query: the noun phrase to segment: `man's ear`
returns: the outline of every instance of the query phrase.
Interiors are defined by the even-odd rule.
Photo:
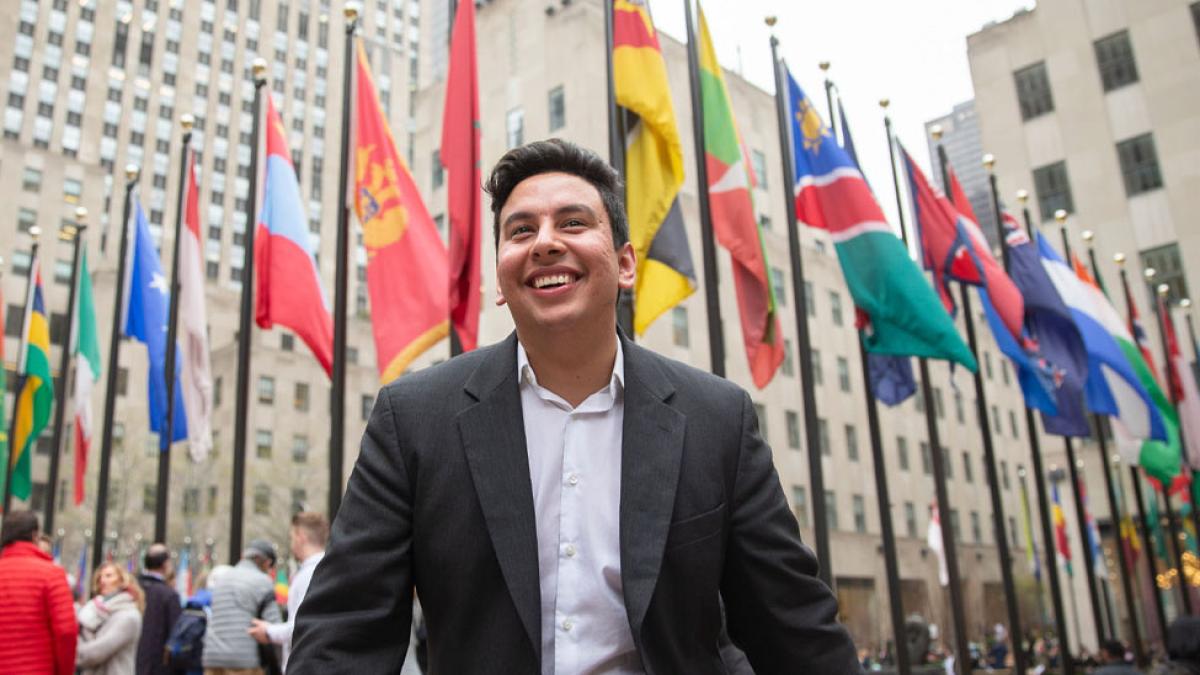
[[[506,300],[503,293],[499,278],[498,271],[497,269],[495,286],[496,290],[496,298],[495,302],[496,306],[502,306],[506,304]]]
[[[631,243],[626,242],[617,250],[618,274],[618,284],[621,289],[633,289],[636,279],[637,263],[636,254]]]

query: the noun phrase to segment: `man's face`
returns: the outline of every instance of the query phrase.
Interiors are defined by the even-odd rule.
[[[629,242],[614,250],[609,218],[596,188],[580,177],[563,173],[546,173],[524,179],[511,193],[500,213],[500,234],[497,255],[498,304],[507,304],[519,331],[560,330],[585,321],[606,320],[615,323],[615,304],[619,288],[633,288],[637,260]]]
[[[289,534],[289,544],[290,550],[294,558],[299,559],[301,556],[301,549],[303,545],[303,536],[298,527],[291,527]]]

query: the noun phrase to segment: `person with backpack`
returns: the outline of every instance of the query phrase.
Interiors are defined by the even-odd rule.
[[[164,650],[168,637],[182,611],[179,595],[166,580],[170,575],[172,563],[170,550],[163,543],[154,543],[147,550],[143,559],[143,573],[139,575],[138,580],[145,594],[145,610],[143,615],[142,630],[137,649],[136,675],[168,675],[172,673],[164,657]]]
[[[260,654],[259,645],[247,631],[256,617],[271,623],[280,623],[281,617],[278,606],[274,600],[274,585],[269,572],[276,565],[276,548],[265,540],[252,540],[243,552],[241,560],[224,574],[213,588],[211,614],[205,633],[202,660],[205,675],[263,675],[269,665]]]

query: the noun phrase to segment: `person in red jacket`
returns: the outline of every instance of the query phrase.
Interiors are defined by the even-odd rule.
[[[54,564],[50,555],[42,551],[35,542],[40,527],[35,513],[24,510],[13,510],[4,518],[0,539],[0,634],[0,673],[25,673],[31,675],[71,675],[75,670],[77,626],[71,592],[63,570]]]

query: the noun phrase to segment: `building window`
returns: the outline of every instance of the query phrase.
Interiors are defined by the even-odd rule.
[[[1074,212],[1073,201],[1065,161],[1061,161],[1032,170],[1037,197],[1042,221],[1052,220],[1056,211],[1062,209],[1070,213]]]
[[[1191,11],[1193,22],[1197,35],[1198,42],[1200,39],[1200,2],[1195,2],[1191,4]]]
[[[827,525],[830,531],[835,531],[838,529],[837,506],[835,493],[831,490],[825,490],[825,502],[827,518]]]
[[[1177,242],[1165,245],[1145,250],[1140,253],[1142,269],[1152,268],[1156,269],[1155,284],[1168,284],[1169,290],[1168,300],[1173,303],[1189,296]]]
[[[948,479],[954,479],[954,473],[950,453],[948,448],[943,447],[941,450],[943,457],[945,476]]]
[[[787,410],[785,416],[787,431],[787,439],[789,448],[799,450],[801,445],[800,436],[801,436],[799,416],[795,411]]]
[[[144,513],[155,513],[157,501],[157,490],[155,485],[151,484],[147,484],[143,486],[143,500],[142,509]]]
[[[560,129],[565,126],[565,94],[563,86],[560,85],[550,90],[548,95],[549,131],[553,132]]]
[[[42,179],[42,172],[38,169],[25,166],[23,174],[23,189],[26,191],[36,193],[40,191]]]
[[[291,491],[291,508],[290,512],[294,514],[307,510],[307,491],[303,488],[293,488]]]
[[[804,281],[804,298],[806,306],[806,316],[812,318],[816,318],[815,295],[811,281]],[[781,306],[785,306],[787,303],[780,299],[778,295],[775,297]]]
[[[980,524],[980,520],[978,512],[974,511],[970,511],[970,517],[973,541],[976,543],[982,543],[982,530]]]
[[[897,436],[897,451],[900,471],[909,471],[909,457],[908,452],[907,439],[902,436]]]
[[[818,431],[818,444],[821,455],[826,456],[831,456],[831,446],[830,442],[828,424],[826,419],[818,417],[817,421]]]
[[[270,487],[263,484],[259,484],[255,486],[254,495],[254,513],[257,515],[268,515],[270,510]]]
[[[260,429],[256,431],[256,457],[262,459],[270,459],[272,454],[273,439],[272,430]]]
[[[840,294],[836,291],[831,290],[829,295],[832,319],[835,326],[843,326],[843,314]]]
[[[294,388],[294,397],[293,401],[294,409],[300,411],[307,411],[309,408],[309,383],[297,382]]]
[[[950,519],[951,529],[955,542],[963,542],[961,534],[960,523],[958,512],[956,509],[950,509]]]
[[[813,349],[810,352],[810,364],[814,385],[823,385],[823,372],[821,354],[819,350]]]
[[[965,424],[965,414],[963,398],[961,392],[957,388],[954,392],[954,402],[956,419],[959,424]]]
[[[778,306],[783,307],[787,307],[787,298],[785,290],[783,271],[780,268],[772,266],[770,269],[770,279],[773,293]]]
[[[216,513],[219,490],[217,485],[210,485],[208,491],[208,498],[206,511],[208,515],[215,515]]]
[[[507,148],[510,149],[523,145],[524,141],[524,120],[522,108],[515,108],[508,111],[506,117],[506,130]]]
[[[267,376],[260,376],[258,383],[258,402],[265,404],[273,404],[275,395],[275,381],[273,377]]]
[[[370,416],[374,401],[374,398],[370,395],[362,395],[360,399],[360,416],[363,421],[369,421]]]
[[[758,150],[752,150],[751,155],[752,169],[754,172],[754,177],[757,183],[757,187],[767,190],[768,184],[766,162],[765,154]]]
[[[912,501],[906,501],[904,504],[904,511],[906,534],[908,538],[915,538],[917,535],[917,527],[915,507]]]
[[[857,431],[855,426],[851,424],[844,425],[844,431],[847,449],[847,455],[849,460],[857,462],[859,459],[859,453],[857,439]]]
[[[431,167],[432,178],[431,179],[433,189],[439,189],[444,183],[444,169],[440,157],[440,149],[435,149],[432,154]]]
[[[1138,74],[1128,31],[1123,30],[1094,42],[1095,53],[1104,91],[1110,91],[1138,81]]]
[[[794,376],[794,367],[793,346],[789,339],[784,338],[783,342],[784,356],[783,360],[781,363],[781,370],[784,376]]]
[[[999,469],[1002,488],[1005,490],[1010,490],[1010,482],[1007,462],[1001,459],[999,462]]]
[[[866,524],[865,501],[862,495],[853,495],[852,500],[854,522],[855,532],[860,533],[866,533],[867,529]]]
[[[1147,133],[1118,143],[1117,150],[1127,195],[1131,196],[1162,187],[1162,180],[1157,158],[1154,140],[1151,134]]]
[[[964,477],[967,482],[973,482],[974,477],[973,474],[973,467],[970,454],[966,451],[962,452],[962,457]]]
[[[851,389],[849,368],[847,359],[839,356],[837,359],[837,364],[839,387],[842,392],[849,392]]]
[[[926,475],[932,475],[932,455],[930,449],[930,445],[926,442],[922,441],[920,444],[920,448],[923,472]]]
[[[1014,76],[1021,113],[1023,120],[1029,120],[1054,110],[1054,104],[1046,69],[1045,62],[1038,62],[1015,72]]]
[[[687,307],[677,306],[672,309],[672,321],[673,343],[677,346],[688,348],[690,344],[688,317]]]
[[[280,347],[282,351],[289,352],[294,351],[295,341],[295,336],[290,333],[282,333],[281,336]]]
[[[760,434],[764,441],[768,441],[768,435],[767,416],[765,408],[761,403],[753,403],[760,431]]]
[[[793,486],[793,506],[795,517],[800,528],[809,528],[809,523],[808,510],[806,490],[804,486]]]
[[[307,435],[295,434],[292,440],[292,460],[296,463],[307,463],[309,448],[309,441]]]
[[[200,494],[199,488],[190,487],[184,489],[183,498],[183,513],[187,515],[194,515],[199,512]]]
[[[28,233],[32,227],[36,224],[37,218],[37,214],[34,210],[26,208],[20,208],[18,212],[18,216],[17,220],[19,232]]]

